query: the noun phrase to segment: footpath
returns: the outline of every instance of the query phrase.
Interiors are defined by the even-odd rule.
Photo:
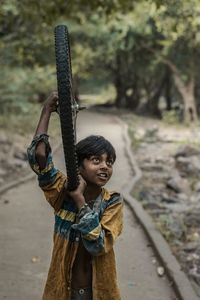
[[[181,271],[177,270],[176,262],[172,256],[166,261],[175,265],[177,273],[175,276],[178,280],[177,286],[173,283],[174,277],[172,273],[170,280],[167,275],[167,269],[163,264],[163,256],[156,252],[153,246],[157,233],[154,233],[154,237],[149,240],[144,232],[145,224],[150,224],[145,230],[149,233],[154,229],[144,211],[136,207],[136,216],[143,216],[143,222],[138,222],[133,212],[134,200],[128,196],[128,188],[132,183],[133,179],[137,177],[135,171],[131,166],[131,162],[127,149],[127,141],[124,140],[124,128],[117,118],[113,116],[84,111],[79,114],[77,123],[78,133],[78,140],[90,134],[99,134],[104,136],[112,142],[117,152],[117,160],[114,169],[113,176],[109,184],[108,188],[117,190],[123,193],[127,199],[124,211],[124,230],[115,247],[118,273],[118,279],[123,300],[177,300],[175,299],[193,300],[197,299]],[[51,255],[52,245],[53,223],[54,216],[52,211],[47,203],[46,203],[34,177],[34,179],[9,190],[1,196],[0,205],[0,300],[6,299],[11,300],[40,300],[45,282]],[[63,171],[64,163],[62,150],[60,147],[54,156],[55,165]],[[183,290],[183,294],[179,296],[175,295],[173,287]],[[162,252],[166,253],[165,245],[161,241]],[[54,149],[58,145],[52,145]]]

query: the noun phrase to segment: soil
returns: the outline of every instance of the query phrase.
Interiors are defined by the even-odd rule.
[[[34,134],[29,134],[23,135],[4,130],[0,130],[0,146],[1,144],[0,151],[0,188],[8,184],[26,176],[30,174],[30,167],[28,163],[27,156],[27,149],[31,142]],[[59,140],[57,136],[57,131],[55,131],[51,138],[56,146]]]
[[[30,173],[30,169],[27,162],[27,157],[26,150],[31,140],[32,136],[30,135],[26,136],[26,137],[19,134],[13,134],[4,130],[4,131],[0,130],[0,145],[1,143],[0,152],[0,187],[11,182],[29,174]]]
[[[128,124],[134,155],[139,167],[142,171],[142,177],[133,190],[134,197],[139,200],[152,217],[155,223],[169,244],[173,253],[177,258],[182,268],[188,276],[200,297],[200,195],[200,148],[198,144],[200,135],[198,126],[184,127],[168,125],[156,120],[151,119],[134,117],[127,113],[123,118]]]

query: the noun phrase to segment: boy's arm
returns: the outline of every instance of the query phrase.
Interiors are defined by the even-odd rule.
[[[103,255],[103,254],[107,253],[111,250],[116,239],[120,234],[122,230],[123,222],[123,200],[119,194],[115,194],[109,201],[108,199],[107,207],[104,212],[100,221],[98,213],[92,210],[88,207],[85,208],[85,212],[83,212],[83,216],[80,216],[80,220],[79,224],[74,224],[72,227],[75,229],[80,231],[81,233],[83,243],[88,252],[95,256]]]
[[[40,185],[44,185],[45,183],[49,183],[48,179],[52,179],[56,172],[53,166],[52,158],[51,153],[51,148],[48,140],[49,136],[47,135],[50,117],[52,112],[56,111],[57,104],[58,98],[57,92],[52,92],[46,101],[42,110],[41,114],[36,130],[35,135],[30,146],[28,147],[27,151],[29,164],[33,170],[38,176],[39,181]]]
[[[66,176],[60,172],[55,168],[52,160],[51,149],[48,139],[49,137],[47,134],[50,117],[52,112],[56,111],[58,97],[56,92],[53,92],[48,98],[43,107],[38,125],[33,139],[31,145],[27,148],[28,160],[30,165],[34,172],[38,175],[39,185],[44,190],[45,196],[47,200],[53,207],[57,211],[60,207],[62,203],[63,199],[64,191],[64,187],[66,180]]]
[[[43,134],[45,134],[47,135],[50,117],[52,112],[56,111],[57,106],[58,96],[57,92],[52,92],[48,98],[47,99],[42,110],[39,122],[38,123],[35,134],[35,136]],[[41,140],[37,145],[36,147],[36,151],[35,156],[36,154],[36,159],[41,170],[45,168],[47,161],[48,154],[48,150],[46,146],[46,143]]]

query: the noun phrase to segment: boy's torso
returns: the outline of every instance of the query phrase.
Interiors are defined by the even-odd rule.
[[[79,244],[76,255],[73,265],[72,272],[72,288],[76,289],[79,288],[85,288],[92,287],[92,257],[90,253],[86,250],[84,246],[81,238],[79,238]],[[102,197],[101,192],[95,200],[88,202],[88,204],[92,210],[93,209],[95,204],[95,208],[97,212],[98,211],[100,207],[100,205],[102,201]]]
[[[80,240],[78,248],[74,262],[72,270],[72,288],[76,289],[78,288],[82,288],[91,287],[92,285],[92,257],[83,245],[82,241]]]
[[[82,239],[80,233],[72,227],[77,223],[77,209],[72,199],[67,199],[65,198],[62,206],[59,211],[55,212],[55,228],[53,256],[43,299],[52,299],[48,298],[50,294],[54,295],[54,299],[59,299],[60,295],[64,293],[64,289],[68,294],[71,288],[74,289],[88,288],[92,286],[92,290],[97,291],[101,285],[101,289],[97,293],[106,293],[110,294],[111,290],[107,291],[102,290],[102,286],[105,287],[104,283],[112,281],[112,285],[116,288],[111,292],[118,295],[116,283],[115,260],[113,251],[111,251],[104,256],[94,257],[87,251],[81,241]],[[101,220],[102,216],[109,205],[116,201],[119,202],[119,194],[102,189],[102,193],[95,200],[92,211],[98,215],[99,220]],[[58,264],[57,257],[61,257],[62,265]],[[97,299],[95,295],[93,299]],[[52,286],[52,281],[55,284]],[[66,300],[68,297],[66,293]],[[97,268],[99,271],[97,274]]]

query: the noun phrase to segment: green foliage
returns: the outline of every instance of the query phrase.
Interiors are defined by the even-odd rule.
[[[8,133],[15,134],[19,134],[23,136],[27,136],[27,134],[31,134],[32,137],[35,131],[41,109],[41,105],[37,104],[29,104],[29,106],[26,111],[25,113],[19,112],[21,113],[16,113],[15,111],[9,112],[2,115],[0,115],[0,128],[4,130]],[[49,127],[49,132],[51,132],[51,138],[54,137],[60,137],[60,123],[58,115],[56,113],[51,117],[51,121]]]
[[[198,69],[200,54],[199,48],[200,40],[199,28],[200,24],[200,4],[198,0],[183,1],[169,0],[150,0],[132,1],[128,0],[96,1],[77,0],[68,2],[59,0],[55,1],[11,0],[2,0],[0,14],[0,62],[3,69],[0,86],[2,93],[1,101],[3,105],[2,111],[21,106],[20,110],[26,110],[24,104],[28,100],[32,100],[32,94],[44,94],[55,87],[54,52],[54,37],[53,30],[55,25],[60,23],[67,24],[70,31],[72,54],[73,73],[76,83],[96,78],[108,80],[116,87],[116,103],[121,99],[120,105],[136,108],[141,99],[154,99],[157,89],[164,77],[166,60],[173,64],[178,71],[183,82],[187,83],[193,75],[199,83],[199,74]],[[12,82],[12,86],[8,86],[7,82]]]
[[[156,224],[158,228],[161,232],[162,234],[169,243],[172,244],[176,242],[176,240],[184,241],[186,237],[186,228],[183,221],[183,217],[180,215],[175,217],[169,214],[162,214],[164,215],[160,215],[156,222]]]
[[[1,108],[0,113],[7,113],[11,112],[20,113],[27,113],[30,107],[30,102],[35,103],[43,99],[48,92],[56,88],[55,75],[55,68],[51,66],[45,67],[36,66],[32,69],[28,68],[14,68],[10,69],[5,67],[2,71],[0,75],[0,81],[1,99],[0,97]]]
[[[162,119],[165,123],[175,125],[179,123],[180,123],[180,117],[177,112],[178,111],[172,110],[170,111],[163,111],[162,115]]]

